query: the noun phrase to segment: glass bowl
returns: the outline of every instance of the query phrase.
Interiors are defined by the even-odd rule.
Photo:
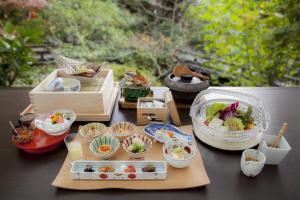
[[[34,122],[36,127],[41,130],[42,130],[50,135],[56,136],[64,134],[70,128],[72,124],[75,120],[76,119],[76,115],[74,111],[69,110],[65,109],[60,109],[53,111],[53,113],[45,113],[37,115]],[[51,122],[51,116],[56,113],[61,113],[65,116],[64,118],[64,122],[60,124],[59,123],[53,124]]]
[[[206,90],[201,92],[200,92],[194,100],[190,110],[190,115],[192,119],[194,131],[198,138],[203,138],[202,136],[215,140],[218,140],[219,143],[239,143],[244,142],[245,146],[249,146],[246,141],[252,141],[254,147],[258,143],[254,144],[253,139],[255,138],[259,139],[264,131],[267,129],[270,122],[270,115],[267,109],[263,103],[260,99],[256,97],[251,95],[238,92],[225,90],[221,89],[210,88]],[[206,110],[211,104],[216,103],[220,103],[231,104],[237,101],[239,102],[239,109],[246,111],[249,105],[253,110],[252,116],[254,119],[255,126],[251,129],[242,131],[221,131],[211,128],[204,123],[206,120]],[[239,149],[244,149],[243,144]]]

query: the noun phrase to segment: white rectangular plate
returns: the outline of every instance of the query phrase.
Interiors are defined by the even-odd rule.
[[[165,161],[74,161],[70,171],[72,179],[101,180],[145,180],[166,179],[167,175],[167,169]],[[127,166],[131,165],[135,167],[136,172],[132,172],[128,173],[122,171],[120,168],[123,165]],[[142,168],[150,164],[153,164],[157,170],[154,172],[142,172]],[[98,169],[100,167],[104,167],[105,166],[112,166],[115,170],[115,172],[99,172]],[[86,165],[90,165],[95,172],[84,172]]]

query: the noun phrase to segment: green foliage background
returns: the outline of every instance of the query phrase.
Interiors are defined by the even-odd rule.
[[[146,0],[136,1],[114,0],[110,1],[102,0],[50,0],[47,8],[38,13],[38,19],[29,19],[18,10],[6,18],[0,11],[0,29],[6,34],[1,34],[0,43],[1,56],[0,85],[34,85],[54,68],[31,66],[35,61],[27,44],[50,43],[56,51],[68,57],[98,62],[109,61],[109,67],[114,68],[116,80],[121,78],[123,73],[128,70],[137,70],[146,75],[154,85],[160,85],[163,77],[167,74],[178,64],[185,64],[186,60],[181,58],[187,56],[200,61],[196,63],[200,69],[211,72],[211,85],[250,86],[300,85],[300,58],[299,54],[300,46],[300,0],[212,0],[190,1],[178,0],[152,1]]]

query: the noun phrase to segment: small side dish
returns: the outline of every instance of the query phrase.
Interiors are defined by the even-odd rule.
[[[46,114],[38,115],[35,120],[35,123],[36,127],[42,130],[51,135],[61,135],[65,133],[67,129],[69,129],[76,118],[76,115],[74,111],[63,109],[62,109],[54,111],[52,114]]]
[[[111,159],[115,154],[119,148],[120,147],[120,143],[119,140],[114,137],[107,135],[103,135],[105,136],[99,136],[94,139],[90,144],[90,148],[91,152],[102,159],[106,160],[107,159]]]
[[[142,169],[143,172],[156,172],[156,168],[154,164],[149,164],[144,167]]]
[[[14,137],[18,143],[23,144],[29,143],[32,140],[33,136],[32,130],[28,127],[24,126],[21,126],[16,128],[17,131],[17,135],[14,135]]]
[[[32,121],[34,120],[36,116],[35,115],[34,113],[26,113],[24,114],[19,117],[19,123],[26,126],[31,126]]]
[[[127,150],[132,153],[143,153],[145,150],[145,143],[138,137],[134,137],[132,140],[132,142],[130,146],[128,146]]]
[[[241,169],[242,171],[246,176],[253,177],[257,176],[262,170],[265,164],[266,160],[266,159],[265,155],[261,152],[259,150],[258,154],[256,149],[247,149],[243,151],[241,159]]]
[[[167,175],[167,169],[165,161],[74,161],[71,168],[70,172],[73,179],[78,179],[107,180],[146,180],[165,179]]]
[[[175,139],[168,140],[163,146],[163,151],[164,157],[167,163],[172,166],[176,168],[183,168],[189,166],[192,161],[195,155],[196,151],[196,149],[195,144],[190,145],[188,142],[180,139]]]
[[[247,110],[242,110],[239,106],[239,102],[237,101],[233,103],[228,105],[227,105],[223,103],[214,103],[207,107],[206,112],[206,120],[204,123],[211,128],[215,129],[219,131],[242,131],[251,129],[255,126],[254,119],[252,116],[252,107],[248,106]]]
[[[133,72],[129,72],[125,73],[125,74],[123,79],[122,79],[120,84],[122,89],[122,96],[129,100],[137,100],[138,97],[144,97],[148,95],[150,91],[150,88],[147,79],[143,76],[137,73]]]
[[[151,139],[145,136],[141,135],[135,135],[130,137],[129,137],[124,140],[122,145],[124,150],[130,155],[130,157],[138,159],[141,158],[143,158],[152,146],[152,143]]]
[[[89,123],[85,125],[80,127],[79,130],[79,134],[83,137],[89,138],[93,138],[101,135],[105,133],[106,129],[106,125],[105,125],[102,123],[95,122],[93,123]]]
[[[102,166],[100,167],[99,167],[98,171],[101,172],[115,172],[115,169],[111,166]]]
[[[91,165],[86,165],[86,168],[85,166],[84,172],[94,172],[95,171],[92,167]]]
[[[144,132],[155,140],[159,142],[164,143],[169,140],[175,138],[177,138],[191,142],[192,140],[193,142],[193,135],[184,133],[182,132],[174,126],[169,124],[159,123],[148,124],[144,129]]]
[[[127,167],[123,165],[123,167],[121,165],[121,169],[122,168],[124,168],[123,172],[128,173],[135,173],[137,171],[135,167],[132,165],[127,166]]]
[[[27,127],[26,128],[26,132],[21,133],[22,137],[16,137],[16,135],[12,135],[12,142],[16,147],[25,151],[29,153],[38,154],[48,152],[53,150],[57,148],[64,142],[64,138],[68,135],[69,131],[70,130],[66,130],[66,131],[63,135],[57,136],[52,136],[37,128],[31,129],[33,128]],[[21,128],[24,127],[25,126],[21,126]],[[18,127],[15,128],[18,129]]]
[[[116,137],[121,141],[122,141],[133,134],[136,128],[136,127],[133,123],[127,122],[116,122],[118,123],[114,123],[110,128],[110,134],[115,137]]]

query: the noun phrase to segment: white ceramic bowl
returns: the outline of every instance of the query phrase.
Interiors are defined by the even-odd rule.
[[[74,111],[69,110],[65,109],[57,109],[59,110],[55,110],[52,114],[48,113],[41,114],[36,117],[34,122],[36,127],[41,130],[49,134],[50,135],[56,136],[64,134],[70,128],[72,124],[75,120],[76,119],[76,115]],[[49,117],[54,113],[58,113],[56,112],[64,113],[68,113],[69,117],[70,116],[69,120],[67,120],[62,124],[50,124],[49,121]]]
[[[90,145],[90,149],[92,153],[93,153],[97,156],[104,160],[111,159],[115,154],[118,150],[120,146],[120,143],[118,139],[109,135],[102,135],[104,136],[99,136],[95,138],[95,139],[91,141]],[[104,153],[98,150],[98,148],[102,145],[108,145],[113,149],[108,153]]]
[[[190,165],[190,164],[195,156],[196,152],[196,146],[193,142],[192,145],[187,142],[187,141],[176,138],[174,139],[168,140],[163,146],[163,154],[165,159],[168,164],[175,168],[184,168]],[[175,146],[179,146],[184,148],[185,147],[189,147],[191,151],[190,154],[190,156],[186,159],[176,159],[174,158],[170,155],[168,153],[169,150]]]
[[[150,138],[143,135],[134,135],[125,139],[122,144],[123,149],[128,153],[131,158],[138,159],[144,158],[145,155],[149,150],[152,146],[152,140]],[[134,138],[139,138],[144,142],[145,146],[145,151],[141,153],[135,153],[128,151],[128,147],[131,145]]]
[[[80,126],[79,131],[79,133],[82,137],[87,138],[94,138],[101,135],[105,133],[106,129],[106,125],[102,123],[94,122],[93,123],[89,123],[83,126]]]
[[[257,150],[253,149],[248,149],[243,151],[241,159],[241,169],[242,171],[246,176],[253,177],[257,176],[262,170],[265,164],[266,160],[266,159],[265,155],[261,152],[260,151],[257,157],[256,153],[257,155]],[[257,161],[247,161],[246,158],[249,157],[257,159]]]
[[[272,148],[267,145],[271,145],[276,136],[274,135],[263,135],[263,139],[261,148],[261,152],[262,152],[265,154],[266,158],[266,164],[277,165],[281,162],[291,149],[291,148],[286,139],[282,136],[282,137],[279,143],[278,148]]]
[[[110,134],[115,137],[117,137],[121,142],[129,136],[133,135],[136,128],[136,127],[133,123],[127,122],[116,122],[118,123],[114,123],[110,128]]]

